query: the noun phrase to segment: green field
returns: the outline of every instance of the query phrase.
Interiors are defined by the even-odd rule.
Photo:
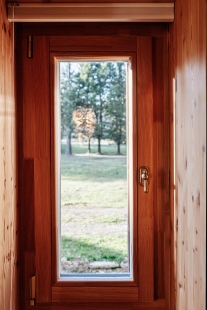
[[[116,155],[117,153],[117,145],[114,143],[105,143],[101,145],[101,154],[104,155]],[[74,143],[72,143],[72,153],[73,155],[82,154],[86,154],[88,149],[87,148],[87,143],[85,142],[81,144],[76,142]],[[91,142],[91,153],[93,154],[97,154],[98,148],[97,143],[95,143]],[[123,155],[126,155],[126,145],[124,144],[123,143],[120,147],[122,156]],[[63,144],[61,146],[61,153],[64,154],[66,153],[66,146],[67,145]]]
[[[101,148],[106,155],[95,155],[95,151],[91,156],[87,154],[83,155],[83,148],[77,145],[73,145],[73,152],[77,151],[76,155],[69,156],[65,155],[61,155],[61,242],[61,257],[65,257],[69,260],[76,258],[84,258],[90,261],[105,260],[120,262],[127,257],[128,249],[127,241],[128,237],[128,233],[127,222],[128,218],[127,201],[127,167],[126,156],[119,156],[111,155],[116,153],[116,145],[105,145]],[[126,153],[126,149],[123,145],[122,153]],[[87,146],[84,151],[87,152]]]

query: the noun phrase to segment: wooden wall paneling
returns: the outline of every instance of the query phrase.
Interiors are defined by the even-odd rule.
[[[172,226],[177,228],[176,243],[175,247],[176,255],[176,303],[175,308],[179,310],[184,309],[205,309],[205,273],[206,265],[205,260],[206,240],[204,235],[206,232],[206,163],[204,159],[206,155],[206,2],[202,0],[198,2],[194,0],[190,2],[183,0],[177,2],[176,11],[175,26],[170,28],[170,36],[172,44],[171,51],[171,59],[175,60],[174,65],[170,72],[170,84],[172,89],[172,80],[174,77],[176,81],[175,102],[175,123],[176,127],[175,136],[175,187],[176,191],[175,202],[175,221]],[[173,201],[170,208],[174,210]]]
[[[9,24],[7,20],[7,14],[4,1],[0,0],[0,18],[1,22],[0,35],[0,40],[1,44],[0,51],[0,310],[14,309],[15,310],[17,306],[17,282],[17,251],[16,242],[17,238],[16,233],[17,228],[16,219],[16,159],[15,114],[16,111],[13,93],[14,88],[13,71],[13,24]]]
[[[176,137],[177,153],[176,151],[177,170],[176,181],[177,185],[178,221],[177,252],[177,279],[177,308],[200,309],[204,308],[205,292],[204,294],[205,281],[203,276],[205,268],[204,259],[205,239],[202,236],[201,226],[205,232],[205,224],[203,219],[205,218],[205,178],[204,171],[206,171],[203,159],[205,152],[206,145],[205,138],[206,133],[205,129],[206,115],[205,90],[205,82],[206,78],[202,68],[201,63],[205,64],[202,48],[205,44],[200,44],[202,39],[201,35],[205,35],[202,27],[194,28],[200,18],[199,9],[195,1],[187,6],[178,25],[177,38],[178,42],[182,47],[182,51],[177,45],[177,69],[176,118],[177,118]],[[196,252],[201,251],[200,255]],[[178,7],[180,11],[182,7]]]
[[[149,193],[144,193],[143,186],[138,185],[138,253],[139,261],[138,259],[139,298],[139,302],[145,301],[145,302],[154,300],[154,216],[153,212],[154,205],[153,196],[154,192],[153,149],[153,93],[152,70],[152,37],[137,37],[137,68],[138,66],[137,81],[138,96],[137,100],[138,104],[138,167],[145,166],[149,167]],[[148,146],[143,150],[139,149],[140,144],[142,146]],[[143,242],[144,239],[147,242]]]
[[[206,9],[207,5],[206,1],[200,1],[198,6],[195,1],[192,7],[192,19],[191,24],[198,26],[192,28],[192,37],[195,41],[194,45],[191,38],[192,58],[192,63],[191,70],[194,72],[191,74],[193,87],[192,86],[193,102],[193,116],[192,125],[194,129],[194,150],[192,156],[192,160],[194,160],[193,178],[192,181],[193,193],[192,197],[194,214],[193,217],[194,222],[193,233],[193,243],[192,247],[193,251],[193,269],[194,271],[192,285],[193,283],[193,294],[195,302],[194,300],[194,308],[203,309],[206,305],[206,279],[205,275],[206,265],[206,189],[206,111],[206,84],[206,60],[206,33],[207,29],[206,24]],[[200,178],[196,177],[198,172]]]

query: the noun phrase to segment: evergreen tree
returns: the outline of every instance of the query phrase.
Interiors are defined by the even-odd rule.
[[[61,137],[65,136],[67,137],[67,141],[66,154],[71,156],[72,152],[72,148],[71,141],[72,133],[74,130],[75,125],[72,119],[73,110],[75,109],[75,99],[77,95],[76,91],[77,91],[73,84],[73,72],[71,69],[71,64],[69,63],[61,63],[60,66],[60,95],[61,117]]]
[[[126,143],[126,79],[125,64],[122,62],[117,62],[115,63],[110,63],[110,90],[107,97],[107,107],[106,112],[108,124],[107,129],[108,137],[116,142],[117,146],[117,155],[121,155],[120,147],[122,143]]]
[[[88,139],[88,152],[90,152],[90,140],[92,136],[97,137],[98,143],[98,153],[101,154],[101,140],[107,138],[116,142],[117,146],[117,154],[121,154],[120,147],[121,144],[126,142],[126,81],[125,64],[122,62],[85,62],[81,63],[76,63],[74,68],[74,63],[63,63],[60,78],[60,90],[61,112],[61,136],[67,136],[68,141],[67,146],[67,154],[72,154],[71,139],[73,133],[77,132],[80,134],[84,134]],[[91,132],[88,126],[75,126],[74,119],[73,120],[74,111],[77,111],[85,113],[86,109],[90,110],[93,116],[93,125],[91,122]]]

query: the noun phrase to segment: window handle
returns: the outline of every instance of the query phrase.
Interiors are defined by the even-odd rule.
[[[140,169],[140,183],[143,187],[144,185],[144,192],[147,193],[149,192],[149,186],[148,188],[149,182],[149,168],[145,166],[142,166]]]

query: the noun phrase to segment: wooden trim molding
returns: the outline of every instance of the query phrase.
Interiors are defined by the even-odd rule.
[[[174,19],[174,3],[16,3],[8,3],[8,20],[11,22],[172,22]]]

